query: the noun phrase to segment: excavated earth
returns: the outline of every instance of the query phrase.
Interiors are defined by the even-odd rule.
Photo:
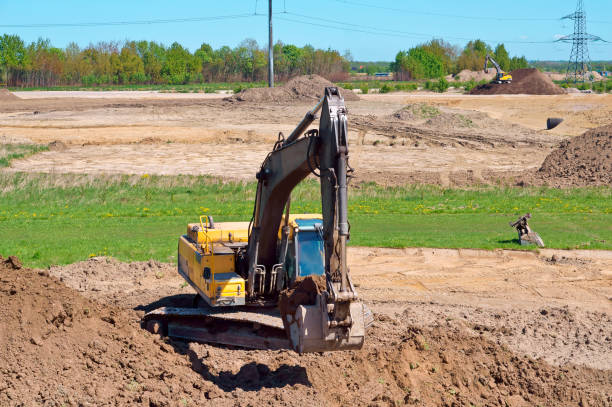
[[[19,100],[19,98],[6,89],[0,89],[0,101],[12,101]]]
[[[283,103],[299,101],[318,101],[324,94],[325,87],[337,86],[331,82],[324,78],[318,75],[302,75],[290,79],[287,83],[280,87],[270,88],[248,88],[224,100],[231,101],[264,103]],[[360,98],[353,92],[339,88],[341,94],[346,101],[355,101]]]
[[[512,71],[511,74],[513,78],[512,82],[503,84],[489,83],[475,87],[470,93],[473,95],[488,95],[511,94],[546,95],[557,95],[567,93],[562,88],[558,86],[546,75],[534,68],[526,68]]]
[[[563,180],[574,184],[589,185],[612,185],[612,125],[602,127],[591,130],[582,135],[563,142],[561,146],[550,154],[544,161],[538,173],[544,179]]]
[[[491,325],[482,320],[476,333],[468,334],[448,316],[427,314],[438,322],[433,324],[416,321],[415,315],[425,304],[395,315],[378,312],[363,350],[340,353],[298,355],[289,351],[252,351],[162,339],[139,328],[139,320],[144,311],[164,305],[186,305],[193,295],[180,282],[171,265],[153,262],[121,263],[111,259],[95,258],[85,262],[42,270],[21,269],[17,259],[0,260],[0,325],[0,405],[165,406],[206,405],[235,406],[286,405],[338,406],[353,405],[384,406],[414,405],[427,406],[609,406],[612,401],[612,371],[571,364],[556,366],[513,350],[503,342],[491,339]],[[610,317],[599,321],[604,331],[588,337],[609,336]],[[555,307],[549,307],[547,313],[556,315]]]
[[[587,131],[582,135],[562,142],[561,146],[546,157],[541,167],[536,171],[528,171],[523,175],[518,177],[518,183],[523,184],[547,185],[558,187],[612,185],[612,124]]]

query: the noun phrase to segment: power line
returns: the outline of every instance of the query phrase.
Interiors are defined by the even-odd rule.
[[[335,0],[336,2],[354,6],[378,9],[409,14],[416,15],[424,15],[428,16],[452,18],[458,19],[475,20],[500,21],[517,22],[521,21],[542,22],[547,21],[552,22],[561,20],[557,18],[544,18],[522,17],[510,17],[488,16],[459,15],[455,14],[442,13],[418,11],[402,8],[391,7],[376,5],[350,0]],[[592,20],[591,23],[612,24],[612,21]]]
[[[54,27],[58,28],[63,27],[86,27],[109,26],[138,25],[164,24],[173,23],[183,23],[209,21],[216,21],[238,19],[259,16],[258,14],[248,13],[241,14],[226,15],[218,16],[196,17],[187,18],[167,19],[136,20],[130,21],[91,22],[71,23],[51,23],[29,24],[0,24],[0,28],[49,28]]]
[[[291,12],[284,13],[285,14],[306,19],[337,24],[333,26],[317,22],[311,22],[286,18],[282,17],[277,18],[292,22],[327,28],[348,31],[358,32],[376,35],[407,38],[432,38],[441,37],[448,39],[467,41],[474,40],[474,38],[461,37],[455,36],[443,36],[426,33],[420,33],[408,32],[358,24],[353,24],[342,21],[328,19]],[[504,40],[502,39],[489,39],[483,38],[482,40],[488,42],[506,43],[511,44],[550,44],[555,42],[551,40],[547,41]],[[336,25],[342,25],[342,28]]]

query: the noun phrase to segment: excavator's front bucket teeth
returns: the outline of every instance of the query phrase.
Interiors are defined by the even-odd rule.
[[[293,349],[299,353],[319,352],[343,350],[354,350],[362,348],[365,337],[365,312],[364,305],[360,300],[350,303],[350,326],[344,326],[332,327],[323,295],[319,294],[314,305],[299,305],[294,314],[288,314],[284,316],[284,323]]]

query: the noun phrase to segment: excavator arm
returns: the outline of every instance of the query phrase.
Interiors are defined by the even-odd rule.
[[[326,290],[319,294],[315,304],[301,305],[294,315],[281,317],[289,320],[291,345],[299,352],[305,352],[361,348],[364,337],[363,304],[359,301],[348,272],[346,246],[349,236],[347,197],[348,141],[346,109],[343,99],[335,87],[327,87],[323,98],[307,115],[287,139],[279,141],[264,161],[257,175],[258,181],[254,212],[248,246],[248,294],[251,298],[272,294],[282,288],[287,280],[282,260],[283,254],[283,243],[279,251],[278,236],[284,209],[288,206],[291,192],[295,186],[318,168],[320,170]],[[321,110],[319,130],[302,134],[314,120],[317,110]]]
[[[497,75],[500,76],[503,72],[501,68],[497,62],[488,54],[487,54],[485,59],[484,72],[487,73],[488,73],[488,63],[491,62],[495,68],[497,72]]]

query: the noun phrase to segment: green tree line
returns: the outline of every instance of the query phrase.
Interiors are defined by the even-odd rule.
[[[49,40],[40,39],[27,45],[19,36],[4,34],[0,39],[0,79],[10,87],[42,87],[64,85],[81,85],[85,86],[117,84],[180,84],[210,82],[261,81],[267,78],[267,50],[259,46],[255,40],[247,39],[234,48],[226,46],[215,49],[205,42],[193,53],[177,42],[168,46],[150,41],[101,42],[82,48],[73,42],[64,49],[52,46]],[[318,74],[333,80],[343,79],[349,69],[349,61],[334,50],[320,50],[308,45],[301,47],[279,42],[274,45],[275,78],[281,81],[298,74]]]
[[[503,44],[498,44],[494,50],[482,40],[470,41],[463,49],[459,48],[439,39],[435,39],[428,42],[398,53],[395,60],[391,65],[391,69],[397,73],[397,77],[402,80],[417,79],[428,79],[439,78],[451,74],[455,74],[465,69],[476,71],[483,70],[485,57],[488,53],[497,61],[503,70],[508,71],[528,67],[528,63],[525,57],[511,57]]]

